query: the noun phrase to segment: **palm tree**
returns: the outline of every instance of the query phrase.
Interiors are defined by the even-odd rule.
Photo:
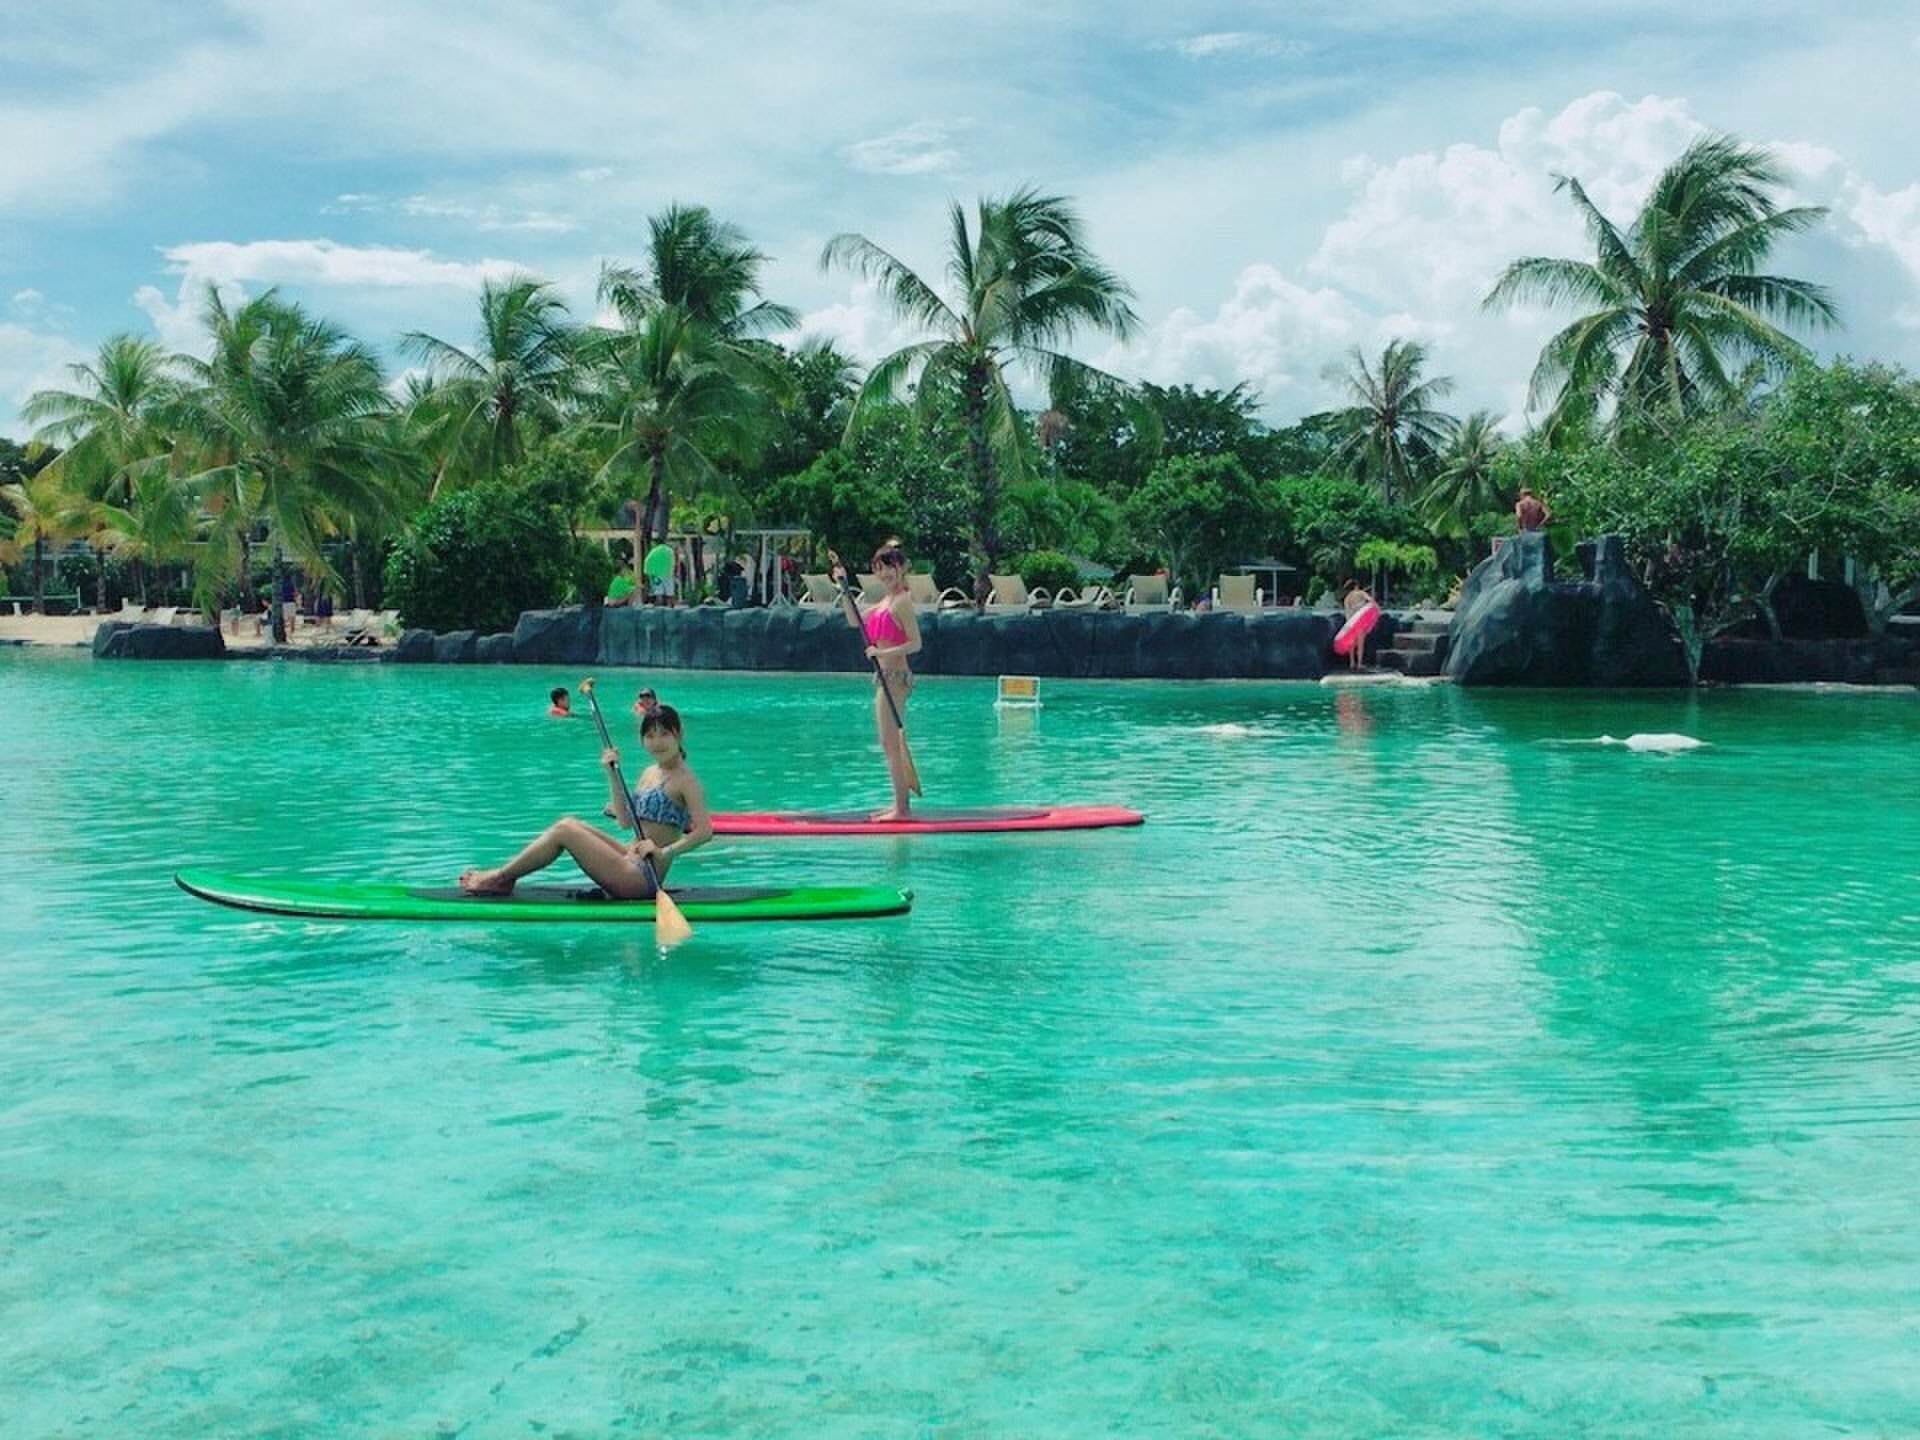
[[[668,533],[668,495],[675,489],[684,494],[721,481],[725,463],[745,458],[759,445],[771,410],[766,392],[742,372],[730,348],[716,341],[708,328],[678,306],[661,305],[646,312],[635,326],[596,334],[588,347],[592,411],[585,431],[601,438],[606,458],[599,476],[641,471],[647,478],[647,497],[636,518],[636,564],[653,539]]]
[[[1333,418],[1342,437],[1330,459],[1359,478],[1374,483],[1388,502],[1413,490],[1416,469],[1444,446],[1456,423],[1451,416],[1435,408],[1433,403],[1452,391],[1449,377],[1421,378],[1428,352],[1418,341],[1389,341],[1375,368],[1357,347],[1350,353],[1350,369],[1328,368],[1327,378],[1343,380],[1355,404]]]
[[[1503,509],[1510,502],[1493,471],[1493,462],[1504,444],[1491,411],[1477,411],[1462,420],[1439,454],[1436,474],[1419,502],[1435,534],[1464,538],[1472,518]]]
[[[0,485],[0,509],[10,515],[11,534],[0,546],[6,557],[16,561],[31,553],[33,570],[33,613],[45,615],[45,556],[48,545],[59,545],[83,532],[85,503],[62,484],[62,477],[49,466],[16,482]]]
[[[704,206],[675,204],[650,219],[646,268],[608,265],[602,269],[598,295],[632,328],[656,308],[676,307],[727,344],[759,339],[797,325],[797,314],[790,308],[763,299],[760,288],[760,269],[770,258],[755,248],[737,226],[717,220]]]
[[[321,543],[362,517],[383,524],[396,514],[405,488],[388,413],[390,404],[378,362],[369,349],[269,291],[231,311],[210,286],[204,316],[214,342],[210,360],[185,362],[196,387],[179,405],[179,428],[189,460],[189,483],[213,520],[203,563],[196,577],[204,601],[217,581],[235,575],[245,585],[248,547],[255,524],[264,521],[274,540],[275,592],[282,586],[286,551],[311,573],[338,585]],[[282,615],[277,603],[272,611],[275,640],[285,640]]]
[[[124,500],[99,500],[88,503],[85,521],[97,547],[133,560],[141,605],[148,604],[148,567],[186,555],[198,530],[199,506],[192,487],[168,465],[138,467],[133,473],[130,490]]]
[[[1737,401],[1742,390],[1737,370],[1751,361],[1776,371],[1804,351],[1774,323],[1826,326],[1836,323],[1837,311],[1824,288],[1797,279],[1757,273],[1778,239],[1806,230],[1827,213],[1823,206],[1779,208],[1772,197],[1786,171],[1770,152],[1719,135],[1697,140],[1660,175],[1638,217],[1624,233],[1598,210],[1577,178],[1557,176],[1557,188],[1571,196],[1598,251],[1594,262],[1531,256],[1510,263],[1486,298],[1488,308],[1529,300],[1588,307],[1590,311],[1546,342],[1533,374],[1528,405],[1550,404],[1549,426],[1585,418],[1613,401],[1615,422],[1632,415],[1681,416],[1705,405]]]
[[[62,448],[48,467],[64,490],[97,510],[86,524],[100,550],[110,527],[116,534],[140,523],[133,513],[140,496],[156,496],[165,488],[148,483],[151,476],[164,475],[170,462],[170,441],[158,418],[178,395],[179,383],[173,358],[154,342],[122,334],[103,341],[94,361],[68,367],[77,384],[73,390],[44,390],[33,394],[21,408],[21,418],[37,426],[36,439]],[[105,564],[99,569],[97,603],[104,606]],[[157,550],[141,549],[135,558],[162,558]],[[145,574],[138,576],[144,598]]]
[[[646,498],[636,506],[636,561],[655,536],[668,533],[670,484],[683,492],[725,482],[729,465],[750,459],[770,432],[773,409],[791,398],[792,386],[766,336],[797,324],[797,312],[762,297],[759,272],[770,258],[753,246],[738,227],[718,220],[703,206],[675,204],[650,219],[645,266],[603,265],[598,296],[620,316],[621,330],[600,343],[595,368],[603,387],[600,427],[615,437],[603,476],[625,463],[643,463],[648,477]]]
[[[573,352],[575,337],[564,302],[548,283],[521,274],[502,281],[486,281],[481,294],[479,342],[471,352],[422,332],[410,332],[402,338],[402,351],[422,361],[428,369],[428,384],[417,392],[410,410],[438,432],[430,494],[452,476],[461,481],[491,480],[524,458],[529,439],[556,432],[565,421],[574,383]]]
[[[956,403],[966,436],[967,463],[975,492],[974,543],[986,572],[1002,552],[997,522],[1000,474],[1026,475],[1033,471],[1032,441],[1012,397],[1008,370],[1018,362],[1036,374],[1052,395],[1075,388],[1117,387],[1120,382],[1058,349],[1084,327],[1126,339],[1138,328],[1129,288],[1095,258],[1083,240],[1080,220],[1067,200],[1024,189],[1004,198],[979,200],[972,226],[960,204],[950,206],[948,273],[953,299],[945,298],[901,260],[858,233],[837,234],[824,248],[822,266],[841,266],[880,285],[897,314],[933,334],[880,360],[870,371],[850,414],[850,434],[879,409],[912,391],[917,412],[928,419],[942,399]]]

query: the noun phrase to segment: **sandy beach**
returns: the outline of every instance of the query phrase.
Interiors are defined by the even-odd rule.
[[[0,642],[23,642],[27,644],[58,647],[90,647],[99,624],[121,617],[114,615],[94,615],[48,616],[0,614]],[[223,637],[229,649],[262,649],[272,644],[271,634],[256,634],[251,618],[242,622],[237,634],[231,626],[223,627]],[[306,624],[299,625],[289,637],[289,644],[304,646],[321,646],[343,642],[343,631],[337,622],[333,628],[322,629]]]

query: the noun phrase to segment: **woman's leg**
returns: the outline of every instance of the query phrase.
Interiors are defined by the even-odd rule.
[[[903,721],[911,684],[888,677],[883,683],[890,687],[894,705],[889,707],[887,695],[882,693],[880,682],[875,685],[875,719],[888,770],[893,802],[891,808],[874,818],[882,820],[899,820],[908,818],[910,813],[910,797],[907,760],[904,733],[894,717],[894,706],[898,707]]]
[[[474,894],[509,894],[518,879],[552,864],[563,851],[571,856],[585,873],[609,894],[621,898],[647,898],[652,892],[643,867],[632,860],[621,841],[571,816],[554,822],[506,864],[494,870],[469,870],[460,875],[460,887]]]

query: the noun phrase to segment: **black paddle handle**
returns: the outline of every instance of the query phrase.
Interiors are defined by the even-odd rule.
[[[883,668],[878,657],[869,656],[879,684],[897,729],[904,732],[904,723]],[[839,562],[840,576],[839,585],[844,603],[848,606],[856,621],[860,619],[857,605],[854,600],[848,582],[844,562]],[[862,640],[866,636],[862,628]]]
[[[636,838],[642,838],[637,812],[633,808],[632,793],[627,786],[618,761],[611,762],[612,773],[627,806]],[[604,750],[615,749],[594,691],[589,687],[586,693]],[[651,857],[642,857],[642,864],[656,892],[664,888]]]

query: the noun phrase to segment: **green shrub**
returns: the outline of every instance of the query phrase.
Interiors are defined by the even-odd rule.
[[[1077,588],[1080,583],[1079,567],[1072,558],[1058,551],[1039,549],[1026,552],[1015,558],[1013,566],[1029,589],[1042,588],[1055,593],[1066,588]]]
[[[852,571],[864,570],[874,549],[885,539],[905,535],[911,518],[898,488],[881,477],[867,475],[848,453],[834,449],[823,454],[805,470],[776,480],[763,493],[759,507],[762,516],[779,523],[797,523],[811,530],[817,541],[836,548]]]
[[[577,539],[574,544],[569,586],[569,598],[575,604],[601,604],[617,568],[613,557],[604,545],[595,540]]]
[[[561,602],[574,576],[575,557],[563,518],[538,495],[494,483],[446,494],[430,503],[387,557],[384,596],[408,624],[441,630],[468,629],[490,632],[510,630],[523,610],[549,608]]]

